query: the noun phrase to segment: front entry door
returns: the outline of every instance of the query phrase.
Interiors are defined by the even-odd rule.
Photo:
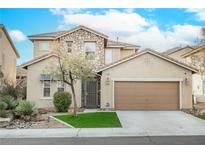
[[[98,106],[98,95],[97,90],[98,92],[98,82],[96,81],[86,81],[85,84],[85,107],[88,108],[97,108]]]

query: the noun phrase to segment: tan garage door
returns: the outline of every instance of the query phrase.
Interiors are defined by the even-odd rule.
[[[126,109],[157,110],[178,110],[179,108],[179,83],[177,82],[145,82],[125,81],[116,81],[115,84],[114,90],[115,96],[114,94],[115,108],[118,109]]]

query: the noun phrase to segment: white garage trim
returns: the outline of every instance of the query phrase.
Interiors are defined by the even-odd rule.
[[[115,87],[114,89],[115,85],[115,81],[151,81],[155,82],[154,81],[164,82],[168,81],[166,82],[179,82],[179,109],[182,109],[182,91],[183,93],[182,88],[183,78],[111,78],[113,86],[112,87],[112,93],[113,91],[112,97],[113,95],[112,103],[112,107],[115,108],[115,89],[114,91]]]

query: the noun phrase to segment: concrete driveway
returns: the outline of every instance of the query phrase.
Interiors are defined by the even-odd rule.
[[[200,132],[205,132],[205,120],[202,120],[193,116],[180,111],[117,111],[117,113],[123,127],[124,128],[130,128],[135,129],[138,131],[144,131],[152,134],[156,133],[167,134],[175,134],[175,135],[184,133],[193,134],[200,134]]]

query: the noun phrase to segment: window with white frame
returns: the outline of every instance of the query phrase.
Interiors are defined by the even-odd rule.
[[[66,42],[67,48],[67,49],[69,53],[72,52],[72,48],[73,42],[72,41],[68,41]]]
[[[106,49],[105,54],[105,64],[108,64],[113,62],[113,53],[111,49]]]
[[[39,50],[46,51],[50,50],[49,49],[49,42],[39,42]]]
[[[64,82],[60,81],[58,83],[58,92],[63,92],[65,90],[65,86]]]
[[[43,97],[50,97],[51,89],[51,81],[43,81]]]
[[[96,42],[85,42],[85,52],[88,58],[89,57],[91,59],[93,59],[95,55],[96,49]]]

